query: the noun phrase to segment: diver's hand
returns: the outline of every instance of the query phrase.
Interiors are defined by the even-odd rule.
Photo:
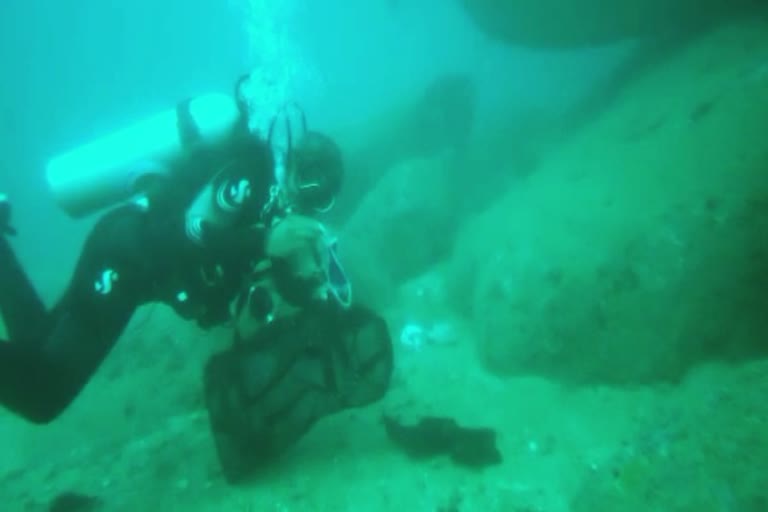
[[[5,194],[0,193],[0,235],[16,235],[17,233],[15,229],[10,225],[11,215],[11,206],[9,200]]]
[[[321,262],[317,261],[326,232],[324,228],[320,222],[312,218],[299,215],[290,215],[281,221],[270,230],[267,237],[266,252],[268,257],[274,262],[290,262],[294,272],[308,275],[321,270],[319,266]]]
[[[327,252],[326,242],[327,232],[321,223],[314,219],[299,215],[290,215],[271,228],[267,238],[266,253],[272,263],[274,280],[282,294],[288,294],[301,301],[318,297],[326,282]]]

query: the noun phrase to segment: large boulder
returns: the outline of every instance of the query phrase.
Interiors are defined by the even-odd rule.
[[[404,161],[435,156],[449,150],[461,150],[467,143],[473,128],[475,105],[475,88],[470,76],[463,74],[449,74],[437,78],[411,98],[378,116],[368,119],[338,137],[344,148],[347,171],[343,189],[330,218],[339,222],[348,218],[366,194],[372,190],[379,179],[394,166]]]
[[[552,47],[561,48],[610,44],[629,39],[677,35],[699,29],[717,20],[730,17],[752,7],[761,6],[764,2],[756,0],[615,0],[606,2],[602,0],[461,0],[467,12],[480,28],[493,37],[508,43],[536,47]]]
[[[768,75],[765,61],[754,57],[768,53],[765,25],[726,29],[662,63],[625,90],[614,106],[546,158],[535,173],[515,185],[504,197],[462,230],[452,263],[451,288],[456,306],[473,321],[478,337],[478,351],[488,368],[502,374],[538,373],[569,381],[625,383],[677,379],[696,363],[709,358],[741,358],[768,351],[765,290],[768,285],[768,157],[762,137],[768,128]]]
[[[457,193],[454,160],[447,154],[429,159],[409,160],[395,166],[381,178],[371,192],[366,195],[360,205],[341,231],[340,255],[348,271],[359,298],[371,304],[379,305],[391,298],[397,285],[426,271],[432,266],[447,257],[451,250],[460,220],[456,205]]]

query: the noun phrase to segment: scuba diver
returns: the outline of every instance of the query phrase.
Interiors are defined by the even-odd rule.
[[[261,318],[263,330],[240,331],[233,351],[248,352],[250,338],[307,340],[290,344],[292,352],[280,356],[294,366],[311,357],[327,376],[341,367],[330,359],[341,357],[346,362],[367,359],[341,349],[337,339],[357,339],[354,331],[374,322],[379,328],[373,344],[385,363],[372,392],[361,400],[337,400],[331,405],[301,412],[301,419],[289,419],[297,391],[306,388],[301,372],[286,380],[286,374],[262,364],[222,378],[206,379],[207,396],[213,397],[223,387],[244,388],[235,378],[250,379],[256,371],[262,387],[245,397],[237,410],[216,408],[212,397],[208,403],[213,427],[221,424],[220,417],[237,418],[270,400],[281,408],[283,421],[297,426],[293,440],[318,418],[340,408],[369,402],[384,394],[392,367],[389,336],[379,316],[351,304],[350,289],[326,229],[310,216],[330,208],[342,184],[343,164],[339,147],[327,135],[307,130],[303,112],[294,106],[274,116],[267,135],[256,135],[249,126],[249,109],[240,80],[235,95],[209,95],[183,102],[172,110],[53,159],[47,169],[48,182],[59,204],[74,217],[111,207],[89,231],[67,290],[51,310],[46,310],[11,247],[9,238],[15,235],[8,198],[0,194],[0,307],[9,339],[0,341],[0,405],[36,424],[46,424],[60,415],[75,399],[113,347],[139,306],[152,302],[168,303],[182,318],[193,320],[204,328],[229,322],[235,315]],[[273,309],[278,301],[313,311],[303,325],[274,318]],[[359,378],[368,368],[345,362],[346,373],[335,376]],[[239,364],[226,352],[215,358],[217,368]],[[241,445],[255,438],[252,425],[239,431]],[[280,420],[270,424],[269,440],[280,435]],[[276,399],[269,390],[282,387],[293,391]],[[260,294],[256,283],[270,282],[269,295]],[[242,460],[238,469],[227,472],[234,478],[243,472]],[[324,353],[326,338],[337,348]],[[325,394],[340,397],[338,385]],[[280,131],[284,135],[282,143],[274,143]]]

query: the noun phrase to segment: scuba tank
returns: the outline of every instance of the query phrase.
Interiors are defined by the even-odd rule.
[[[52,158],[47,165],[46,173],[48,185],[57,203],[72,217],[82,217],[146,192],[153,179],[171,176],[177,169],[176,163],[190,146],[215,146],[227,138],[244,120],[241,97],[213,93],[194,98],[181,103],[175,108],[160,113]]]

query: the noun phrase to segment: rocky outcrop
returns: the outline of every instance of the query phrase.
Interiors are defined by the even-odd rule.
[[[726,29],[669,59],[627,88],[613,107],[544,159],[537,172],[512,187],[501,200],[463,228],[455,250],[450,279],[455,304],[474,324],[478,337],[478,350],[487,367],[500,374],[543,374],[560,380],[624,384],[680,378],[694,364],[711,358],[743,358],[768,352],[765,290],[768,284],[768,154],[760,135],[768,130],[765,61],[754,56],[768,53],[764,25]]]
[[[432,266],[448,256],[460,223],[459,210],[455,206],[458,191],[453,176],[456,171],[453,160],[447,155],[428,159],[409,160],[397,165],[382,177],[372,191],[368,193],[341,232],[340,255],[350,275],[358,296],[367,302],[382,303],[392,294],[395,286],[426,271]]]
[[[691,32],[761,5],[760,0],[634,0],[607,2],[600,0],[461,0],[464,8],[477,25],[492,37],[511,44],[535,47],[562,48],[604,45],[637,38],[651,38]]]
[[[437,78],[414,98],[377,117],[368,120],[355,128],[351,134],[342,135],[340,139],[344,148],[347,171],[342,192],[330,217],[333,221],[340,222],[347,219],[355,210],[364,196],[374,188],[378,180],[394,166],[407,160],[429,158],[447,151],[462,149],[467,143],[473,127],[475,104],[474,84],[469,76],[462,74],[451,74]]]

